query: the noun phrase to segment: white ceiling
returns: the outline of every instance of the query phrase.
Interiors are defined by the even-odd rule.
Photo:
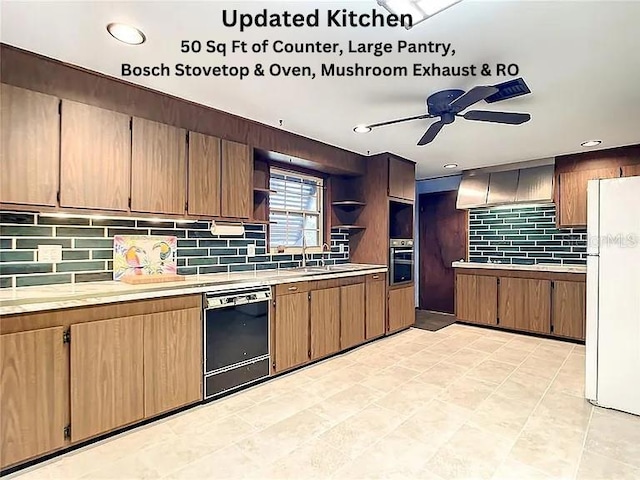
[[[282,128],[363,154],[389,151],[418,162],[418,179],[452,173],[441,166],[453,162],[465,169],[543,158],[582,150],[580,142],[595,138],[604,140],[600,149],[640,142],[640,1],[512,1],[466,0],[407,31],[403,29],[345,28],[256,28],[243,32],[222,26],[221,10],[229,7],[253,13],[266,7],[274,11],[307,11],[312,8],[345,8],[365,12],[376,5],[375,0],[341,2],[122,2],[2,1],[0,40],[13,45],[117,77],[123,62],[142,65],[188,63],[193,65],[275,63],[317,66],[321,63],[409,65],[415,62],[463,65],[473,63],[517,63],[533,94],[492,105],[478,104],[482,109],[530,112],[533,120],[519,127],[460,120],[446,127],[432,144],[419,148],[415,144],[433,119],[380,128],[366,135],[353,133],[352,126],[425,113],[424,101],[430,93],[447,88],[468,89],[478,84],[493,84],[506,80],[498,77],[456,78],[277,78],[252,78],[241,81],[230,78],[138,78],[130,81],[271,125],[284,121]],[[452,42],[457,54],[452,58],[392,53],[380,58],[353,54],[336,59],[326,55],[302,55],[248,54],[223,58],[210,54],[180,54],[181,39],[260,41],[264,39],[292,41],[394,41],[398,40]],[[133,48],[113,40],[104,29],[107,23],[115,21],[136,25],[147,34],[147,43]]]

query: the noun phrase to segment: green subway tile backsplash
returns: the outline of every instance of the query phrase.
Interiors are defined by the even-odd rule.
[[[35,213],[2,211],[0,215],[0,288],[5,288],[99,281],[107,281],[113,279],[113,236],[117,234],[132,235],[172,235],[178,237],[178,249],[176,261],[179,273],[184,275],[249,271],[297,267],[301,264],[301,255],[267,254],[266,226],[261,224],[245,224],[245,234],[241,237],[223,237],[211,235],[209,222],[178,223],[168,220],[159,222],[134,219],[43,216]],[[349,262],[349,243],[348,232],[340,229],[334,229],[331,234],[330,251],[323,255],[314,254],[308,265],[318,265],[323,256],[327,265]],[[63,248],[62,261],[54,265],[37,263],[37,245],[59,245]],[[248,257],[248,245],[255,245],[256,256]],[[344,252],[339,252],[340,245],[344,246]]]
[[[470,262],[492,262],[522,264],[551,263],[560,264],[586,264],[586,229],[557,229],[555,223],[556,210],[553,204],[522,207],[514,206],[507,208],[481,208],[469,210],[469,242]]]

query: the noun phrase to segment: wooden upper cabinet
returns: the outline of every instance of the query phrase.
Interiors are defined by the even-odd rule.
[[[366,303],[365,309],[366,317],[366,326],[365,331],[366,335],[366,339],[371,339],[384,335],[386,324],[386,301],[387,297],[386,282],[386,275],[382,273],[368,276],[366,284],[366,293],[365,291]]]
[[[560,173],[559,178],[559,193],[558,198],[559,202],[558,223],[559,227],[571,227],[586,226],[587,222],[587,185],[589,180],[612,178],[620,177],[620,167],[610,167],[599,169],[575,171]]]
[[[276,299],[274,332],[275,356],[275,371],[280,372],[302,364],[308,361],[309,357],[309,301],[307,292],[277,295]]]
[[[364,342],[365,338],[365,283],[361,283],[340,287],[340,348],[343,349],[349,348]]]
[[[633,165],[627,165],[622,167],[622,176],[625,177],[636,176],[640,176],[640,164],[637,164]]]
[[[312,361],[337,352],[340,350],[340,287],[318,290],[310,292],[310,322],[311,356]]]
[[[389,157],[389,184],[388,188],[389,192],[389,196],[407,200],[413,201],[415,197],[415,164],[411,162]]]
[[[583,340],[585,339],[586,314],[586,283],[573,281],[553,281],[552,316],[553,333],[560,336]]]
[[[187,165],[186,158],[186,130],[155,122],[134,117],[132,127],[131,203],[131,211],[165,214],[185,214],[186,198]]]
[[[198,133],[189,132],[188,178],[188,213],[194,215],[200,215],[217,217],[221,216],[221,142],[219,138]]]
[[[123,114],[63,99],[61,119],[60,196],[60,206],[69,207],[127,211],[130,193],[131,163],[131,144],[130,117]]]
[[[234,142],[222,140],[222,159],[221,163],[222,175],[222,191],[221,214],[224,217],[241,218],[251,218],[253,207],[253,160],[250,147],[246,145]]]
[[[72,442],[80,441],[118,428],[142,419],[144,415],[145,401],[143,367],[143,335],[144,315],[105,320],[71,325],[71,406]]]
[[[502,327],[532,332],[549,334],[551,329],[551,280],[545,280],[506,277],[500,277],[500,290],[498,308],[499,325]]]
[[[63,341],[63,327],[54,327],[0,336],[0,432],[0,469],[61,447],[65,444],[64,433],[68,408],[67,397],[68,393],[65,355]]]
[[[388,331],[392,332],[409,327],[415,323],[415,309],[414,286],[410,285],[405,287],[389,289],[388,312]]]
[[[460,320],[485,325],[496,325],[498,315],[497,311],[498,307],[498,281],[497,277],[458,273],[456,276],[456,290],[455,294],[456,304],[456,317]]]
[[[0,95],[1,124],[0,133],[0,197],[0,202],[33,205],[56,206],[59,183],[60,126],[59,99],[48,95],[4,84],[0,84]]]
[[[196,308],[148,314],[144,316],[144,413],[146,418],[198,401],[202,399],[202,311]]]

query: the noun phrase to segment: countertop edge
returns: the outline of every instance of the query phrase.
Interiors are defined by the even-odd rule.
[[[84,307],[114,303],[197,294],[225,290],[232,288],[247,288],[265,286],[272,286],[285,283],[294,283],[306,281],[328,280],[338,278],[344,278],[376,273],[385,273],[389,270],[387,266],[373,265],[371,266],[352,270],[321,273],[310,275],[295,275],[279,278],[267,277],[235,281],[223,282],[211,280],[192,285],[171,285],[165,289],[161,288],[150,290],[135,291],[128,293],[119,293],[102,295],[77,294],[77,298],[71,297],[54,302],[40,301],[36,299],[25,298],[23,303],[2,306],[0,301],[0,317],[6,316],[32,313],[71,308]]]
[[[576,265],[559,265],[545,264],[528,265],[510,264],[488,263],[456,262],[452,262],[452,268],[473,269],[500,270],[538,272],[561,273],[586,274],[586,266]]]

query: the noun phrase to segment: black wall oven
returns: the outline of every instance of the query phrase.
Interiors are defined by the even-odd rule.
[[[269,319],[271,292],[269,287],[210,293],[205,295],[204,326],[204,398],[210,398],[248,385],[269,375]]]
[[[390,239],[390,255],[389,259],[390,279],[390,284],[395,285],[413,282],[414,266],[414,243],[412,239]]]

